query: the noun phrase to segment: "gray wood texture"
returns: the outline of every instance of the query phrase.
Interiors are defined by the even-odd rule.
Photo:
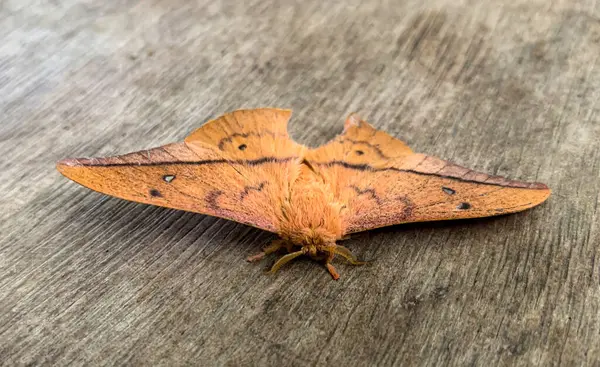
[[[0,354],[4,365],[338,365],[600,365],[600,110],[600,4],[591,0],[533,1],[529,0],[337,1],[192,1],[182,0],[116,1],[76,0],[52,1],[12,0],[0,2]],[[414,149],[493,174],[547,183],[555,192],[548,202],[528,212],[489,219],[396,226],[357,235],[345,244],[362,258],[375,260],[364,268],[338,264],[342,278],[335,283],[321,266],[306,259],[294,262],[275,275],[262,274],[267,263],[249,264],[243,260],[275,237],[271,234],[220,219],[123,201],[92,192],[60,176],[53,164],[62,157],[114,155],[177,141],[207,120],[233,109],[266,106],[295,109],[289,130],[296,141],[315,147],[340,133],[345,115],[355,111],[376,126],[408,142]]]

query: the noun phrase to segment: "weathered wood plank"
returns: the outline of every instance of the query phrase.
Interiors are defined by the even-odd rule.
[[[593,1],[528,2],[466,1],[458,5],[451,0],[387,2],[257,1],[111,1],[71,0],[58,2],[8,1],[0,6],[0,157],[0,354],[5,365],[44,364],[85,364],[340,365],[457,364],[575,365],[600,363],[600,231],[599,227],[600,151],[599,89],[600,11]],[[129,203],[91,192],[64,179],[54,170],[54,162],[63,157],[122,153],[177,141],[208,119],[238,107],[275,106],[295,109],[290,132],[297,141],[316,147],[339,133],[344,116],[355,110],[372,123],[407,141],[415,150],[435,155],[472,168],[519,179],[547,182],[555,193],[545,205],[521,214],[482,220],[397,226],[358,235],[346,244],[362,257],[376,260],[366,267],[338,266],[343,277],[337,282],[308,260],[295,262],[273,277],[261,274],[262,266],[242,261],[272,238],[271,234],[215,218]]]

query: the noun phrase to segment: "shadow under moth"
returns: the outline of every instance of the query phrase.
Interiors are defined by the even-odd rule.
[[[512,180],[477,172],[428,155],[415,153],[403,142],[373,127],[355,115],[349,115],[343,133],[321,147],[310,149],[291,140],[287,132],[287,123],[291,115],[291,110],[265,108],[235,111],[208,122],[192,133],[182,142],[113,157],[68,159],[58,162],[57,168],[65,176],[82,185],[99,192],[132,201],[195,212],[228,219],[275,233],[281,237],[247,260],[255,261],[283,248],[288,252],[271,267],[272,273],[297,256],[306,255],[323,263],[333,278],[338,280],[339,276],[331,261],[338,254],[353,264],[361,264],[350,251],[336,242],[353,233],[403,223],[483,217],[518,212],[540,204],[550,196],[550,190],[546,185]]]

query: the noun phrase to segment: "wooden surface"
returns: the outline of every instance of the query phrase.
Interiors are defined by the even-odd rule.
[[[599,222],[600,154],[600,67],[600,5],[592,0],[534,1],[452,0],[416,1],[175,1],[13,0],[0,3],[0,290],[0,356],[5,365],[395,365],[598,365],[600,361],[600,236]],[[122,201],[89,191],[58,175],[53,162],[69,156],[95,156],[129,152],[177,141],[209,119],[232,109],[263,106],[294,108],[290,134],[301,143],[316,146],[340,133],[344,117],[352,111],[410,144],[416,151],[432,154],[489,173],[547,183],[555,192],[545,205],[520,214],[482,220],[397,226],[354,236],[346,245],[362,258],[376,260],[364,267],[338,265],[342,278],[335,283],[323,268],[308,260],[297,261],[273,276],[261,273],[268,263],[248,264],[243,260],[273,238],[270,234],[225,220]]]

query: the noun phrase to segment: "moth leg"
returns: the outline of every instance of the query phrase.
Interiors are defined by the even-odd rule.
[[[335,268],[330,262],[326,262],[325,265],[325,266],[330,274],[334,280],[338,280],[340,276],[338,272],[337,272]]]
[[[338,280],[340,276],[336,269],[335,268],[331,263],[331,262],[335,256],[336,252],[335,251],[336,245],[334,244],[328,251],[327,256],[325,262],[325,266],[328,271],[334,280]]]
[[[339,255],[345,258],[350,264],[355,265],[362,265],[366,263],[367,262],[361,261],[360,261],[353,255],[349,249],[343,246],[339,245],[337,245],[333,251],[334,251],[334,253]]]
[[[248,257],[247,260],[249,262],[255,262],[260,260],[264,258],[265,256],[278,251],[280,249],[285,246],[288,250],[289,252],[289,247],[283,240],[279,239],[273,241],[267,246],[259,253]]]

